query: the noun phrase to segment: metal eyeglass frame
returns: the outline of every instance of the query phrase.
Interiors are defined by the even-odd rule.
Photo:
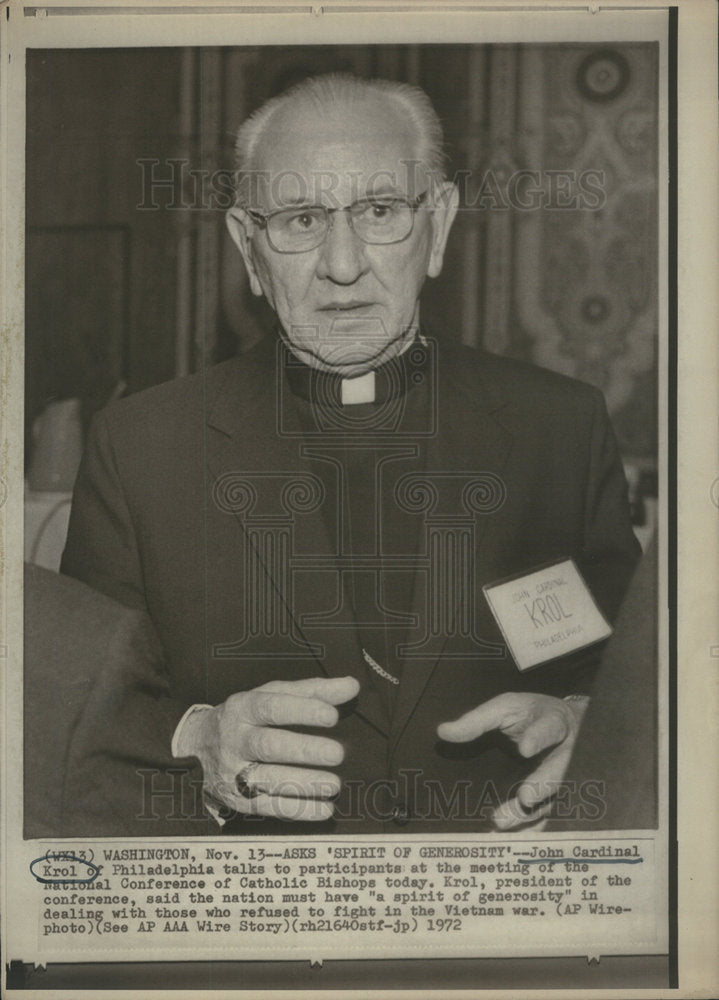
[[[275,252],[283,254],[296,254],[309,252],[323,245],[333,223],[332,216],[338,212],[348,212],[348,223],[354,234],[366,245],[377,246],[390,246],[406,241],[411,235],[413,231],[416,212],[422,205],[429,193],[428,189],[413,199],[391,196],[385,198],[389,201],[399,201],[404,203],[412,210],[410,228],[406,234],[398,239],[382,243],[375,243],[362,237],[354,228],[351,210],[356,206],[377,201],[381,201],[381,197],[359,199],[351,204],[343,207],[330,208],[320,205],[311,205],[297,206],[295,210],[320,210],[326,215],[327,225],[322,240],[313,246],[297,250],[281,250],[272,241],[269,231],[269,223],[272,218],[291,209],[287,208],[266,214],[248,208],[244,209],[257,225],[267,232],[268,243]]]

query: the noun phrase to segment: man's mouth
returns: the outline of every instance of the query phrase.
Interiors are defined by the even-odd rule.
[[[350,313],[355,312],[375,306],[374,302],[362,300],[351,300],[349,301],[333,301],[319,307],[319,311]]]

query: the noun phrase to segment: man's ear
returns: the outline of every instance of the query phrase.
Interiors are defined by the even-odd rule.
[[[427,271],[428,276],[437,277],[441,272],[447,239],[458,209],[459,193],[456,184],[449,182],[444,182],[434,187],[432,193],[432,213],[433,241]]]
[[[256,226],[251,217],[243,208],[236,206],[229,209],[225,217],[226,224],[232,239],[238,248],[242,257],[249,279],[252,292],[257,296],[261,296],[263,292],[253,260],[251,246],[251,234],[256,230]]]

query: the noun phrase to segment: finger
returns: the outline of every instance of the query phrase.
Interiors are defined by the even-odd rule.
[[[557,710],[552,709],[546,710],[530,723],[517,741],[517,750],[525,757],[533,756],[564,741],[569,734],[570,728],[567,718],[558,706]]]
[[[253,790],[258,790],[269,795],[293,798],[310,798],[327,799],[335,797],[340,792],[341,782],[337,775],[327,771],[279,765],[260,765],[253,768],[248,780]]]
[[[331,727],[337,723],[339,717],[337,709],[332,705],[313,697],[305,697],[259,689],[245,693],[240,704],[242,721],[257,726],[286,726],[291,725]]]
[[[498,806],[493,813],[493,825],[500,830],[510,830],[531,823],[535,823],[549,815],[553,807],[553,801],[546,802],[531,810],[523,808],[517,797]]]
[[[339,705],[356,697],[360,689],[360,685],[356,678],[349,676],[338,678],[324,678],[320,677],[308,678],[295,681],[271,681],[257,690],[284,693],[304,698],[315,698],[330,705]]]
[[[485,733],[497,729],[505,730],[521,723],[527,719],[527,702],[519,695],[510,692],[498,696],[482,704],[454,721],[440,724],[437,731],[440,738],[452,742],[464,742],[472,740]]]
[[[243,815],[253,815],[276,818],[289,821],[320,822],[331,818],[334,811],[334,804],[325,800],[296,798],[260,794],[255,798],[247,799],[237,793],[225,796],[225,801],[232,808]]]
[[[556,793],[564,777],[571,755],[572,745],[563,744],[547,756],[522,784],[518,790],[518,797],[523,806],[532,807]]]
[[[322,767],[333,767],[341,763],[344,757],[344,749],[338,741],[322,737],[291,732],[286,730],[257,727],[249,727],[243,735],[240,755],[245,760],[273,763],[300,764],[316,765]]]

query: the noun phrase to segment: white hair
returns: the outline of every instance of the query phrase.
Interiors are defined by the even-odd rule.
[[[292,101],[303,101],[315,105],[319,112],[333,104],[346,106],[364,101],[369,97],[378,96],[385,98],[405,114],[417,137],[416,155],[425,170],[435,179],[444,179],[444,140],[442,126],[427,94],[418,87],[405,83],[380,79],[365,79],[346,73],[332,73],[305,79],[267,101],[239,126],[235,145],[235,162],[238,199],[243,177],[256,168],[255,155],[260,141],[267,131],[276,112]]]

